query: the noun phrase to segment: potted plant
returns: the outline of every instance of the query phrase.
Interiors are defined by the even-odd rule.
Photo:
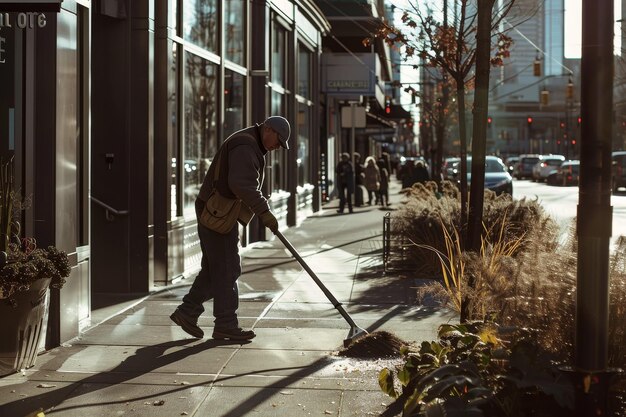
[[[34,365],[41,339],[44,335],[48,304],[46,298],[48,288],[61,288],[70,273],[70,266],[67,254],[52,246],[45,248],[37,248],[35,239],[31,237],[21,237],[20,223],[16,219],[15,214],[24,207],[13,188],[13,166],[11,158],[8,162],[0,161],[0,375],[6,375]]]

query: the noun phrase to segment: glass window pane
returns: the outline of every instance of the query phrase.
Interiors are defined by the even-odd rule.
[[[168,0],[170,7],[169,5],[168,12],[168,26],[174,29],[174,32],[178,34],[178,17],[179,9],[178,4],[179,0]]]
[[[286,190],[287,188],[286,176],[287,174],[284,169],[287,165],[285,163],[286,154],[284,149],[281,148],[271,153],[272,163],[272,191],[282,190]],[[271,115],[283,115],[284,104],[283,101],[283,95],[275,91],[272,91],[271,102]]]
[[[307,183],[311,183],[310,172],[310,160],[309,156],[310,150],[310,109],[307,105],[300,103],[298,108],[297,125],[297,157],[298,181],[298,185],[302,186]]]
[[[178,169],[180,153],[178,133],[178,60],[180,50],[178,44],[171,42],[171,52],[169,69],[170,73],[168,77],[168,112],[170,121],[168,125],[168,138],[170,142],[171,164],[170,199],[171,211],[171,218],[175,218],[182,213],[178,213],[178,198],[180,186],[180,181]]]
[[[311,52],[301,45],[300,45],[299,49],[298,64],[298,94],[306,98],[311,98],[310,91],[311,69]]]
[[[286,40],[286,32],[282,26],[278,23],[274,21],[273,25],[272,38],[272,50],[271,63],[272,73],[271,75],[272,83],[282,86],[286,86],[285,71],[286,48],[285,44]]]
[[[224,89],[224,110],[225,114],[224,123],[224,136],[225,138],[234,132],[243,128],[244,114],[244,77],[240,74],[230,70],[225,70]]]
[[[185,84],[184,98],[185,102],[184,127],[184,159],[183,164],[184,176],[183,191],[184,195],[183,202],[185,215],[195,215],[194,202],[211,160],[217,149],[217,70],[215,65],[187,51],[185,66]]]
[[[219,27],[218,0],[187,0],[183,2],[184,9],[183,38],[193,43],[198,46],[215,53],[218,53]]]
[[[225,10],[225,27],[226,45],[225,58],[240,65],[245,66],[244,58],[245,54],[245,30],[247,26],[244,20],[245,5],[244,0],[227,0],[224,2]]]

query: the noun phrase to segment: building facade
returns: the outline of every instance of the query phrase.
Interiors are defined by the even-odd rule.
[[[39,246],[55,245],[70,254],[73,272],[62,291],[51,290],[47,346],[53,346],[72,338],[91,323],[92,306],[111,295],[137,296],[194,274],[199,267],[200,253],[193,202],[212,158],[223,140],[236,130],[264,120],[268,115],[282,115],[292,122],[291,150],[275,152],[268,159],[264,192],[283,227],[292,226],[320,208],[319,173],[320,115],[319,88],[322,36],[331,29],[325,17],[312,0],[98,0],[55,0],[56,8],[27,10],[24,2],[4,2],[0,4],[0,152],[3,158],[14,157],[17,189],[33,203],[21,212],[22,235],[36,237]],[[255,220],[240,232],[243,245],[266,238],[264,228]]]

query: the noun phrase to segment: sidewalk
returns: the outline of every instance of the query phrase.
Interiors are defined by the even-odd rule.
[[[253,246],[242,253],[243,274],[240,280],[240,326],[253,327],[258,336],[249,344],[210,340],[212,323],[211,302],[199,322],[208,337],[202,340],[192,339],[170,321],[169,316],[186,292],[193,278],[137,301],[133,306],[85,332],[81,337],[38,357],[36,366],[21,373],[0,379],[0,416],[21,417],[41,407],[47,416],[194,416],[198,417],[281,416],[394,416],[386,407],[394,401],[378,388],[377,372],[392,361],[347,359],[334,355],[341,347],[350,327],[314,282],[276,238]],[[284,231],[285,235],[360,327],[370,331],[387,330],[408,341],[434,340],[438,325],[454,316],[446,312],[416,304],[414,287],[420,283],[409,277],[385,274],[382,265],[382,221],[386,210],[373,206],[358,207],[353,214],[337,214],[335,202],[324,207],[322,212],[305,220],[301,226]],[[390,192],[393,210],[400,202],[399,185],[393,182]]]

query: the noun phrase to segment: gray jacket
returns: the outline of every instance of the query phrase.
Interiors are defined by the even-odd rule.
[[[198,199],[206,203],[214,187],[224,196],[239,199],[257,215],[270,209],[267,199],[262,195],[261,188],[264,177],[265,160],[264,156],[267,152],[262,145],[261,136],[261,125],[256,125],[238,131],[229,136],[219,148],[211,164],[198,194]],[[220,163],[220,173],[218,181],[214,184],[214,172],[216,168],[216,162],[222,153],[224,155]]]

